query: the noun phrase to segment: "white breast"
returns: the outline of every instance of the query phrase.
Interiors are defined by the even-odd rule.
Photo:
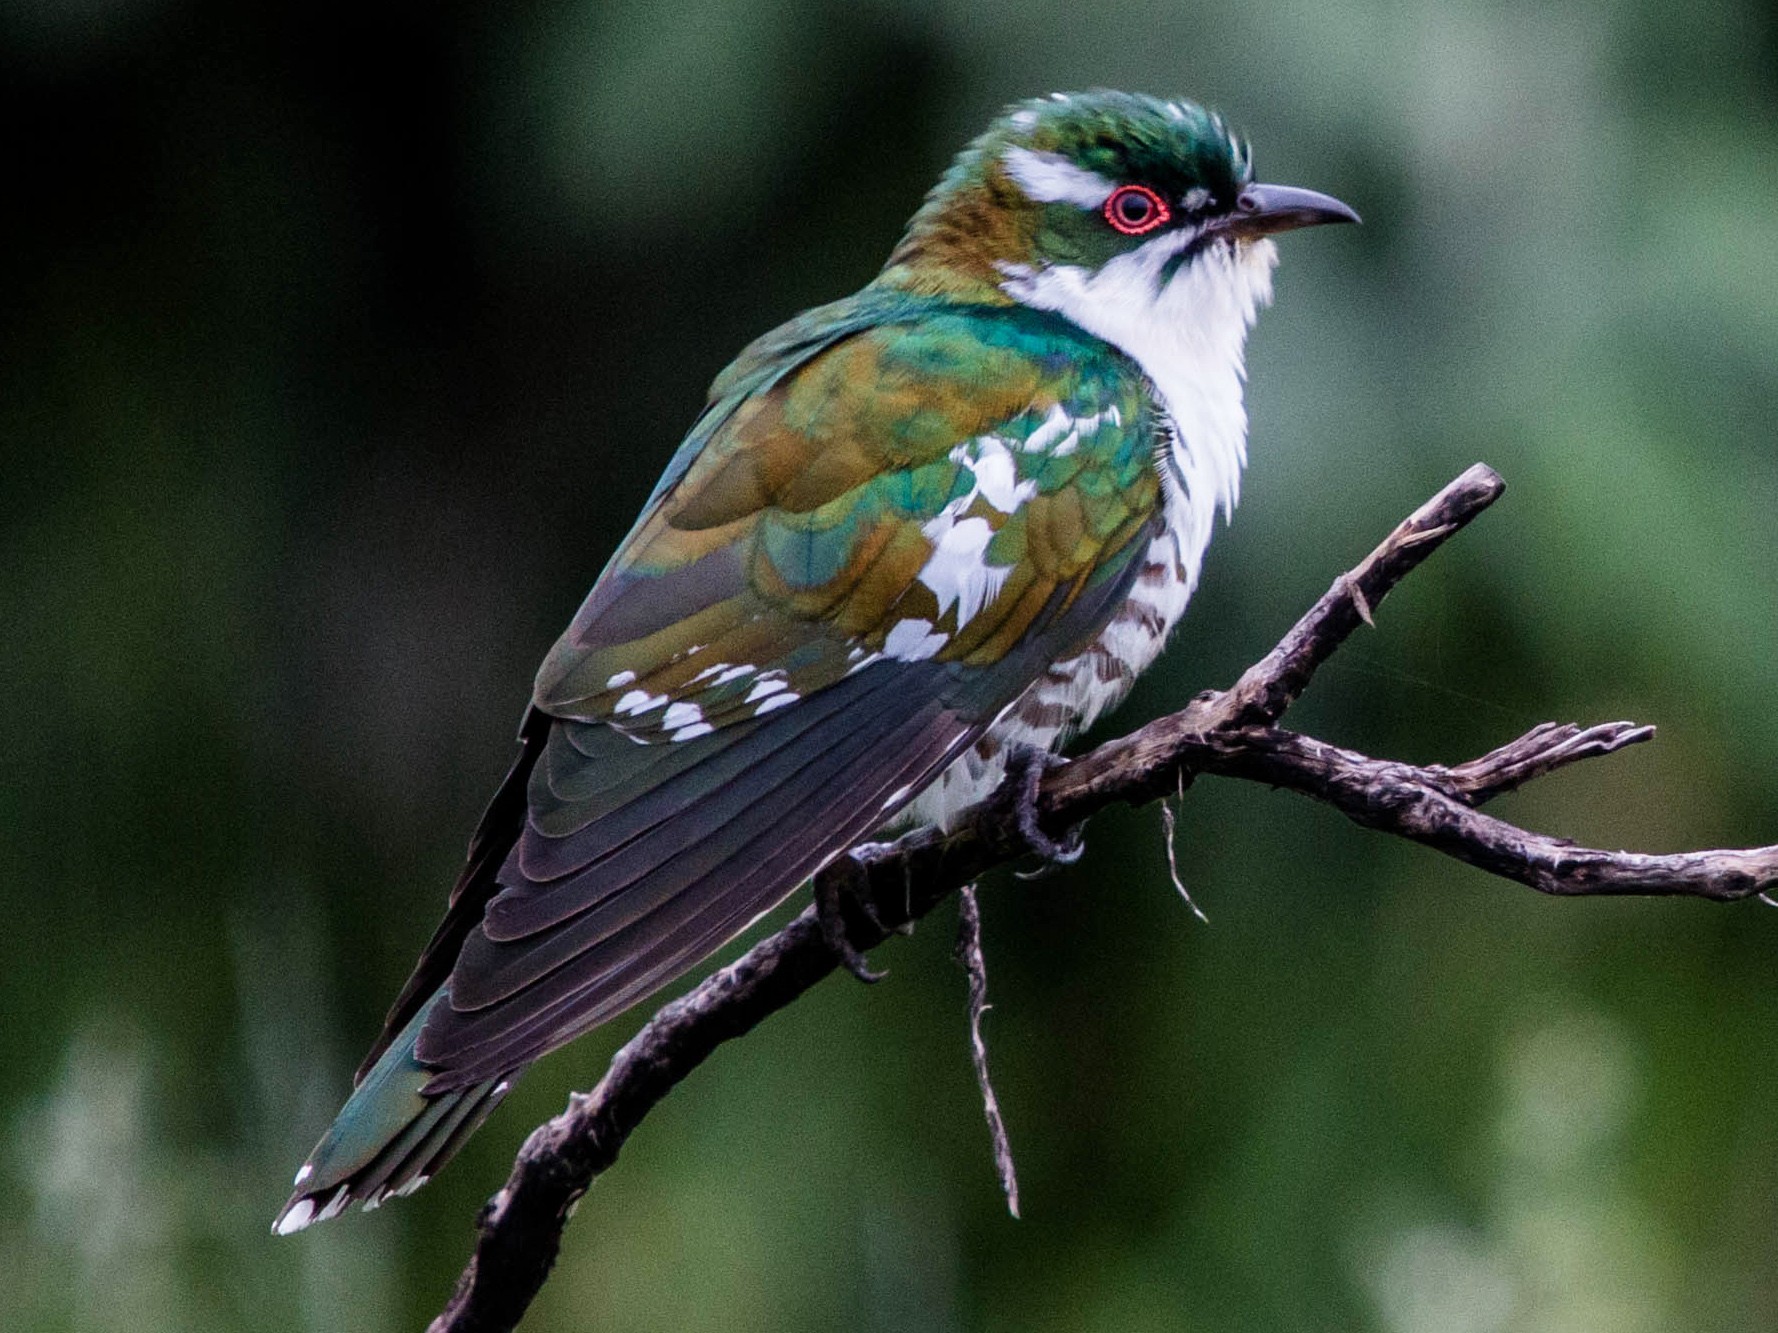
[[[1246,458],[1246,417],[1242,398],[1245,337],[1260,308],[1269,303],[1276,252],[1270,241],[1211,245],[1185,264],[1163,288],[1159,277],[1168,261],[1193,239],[1190,233],[1169,233],[1092,271],[1066,266],[1010,270],[1004,289],[1025,305],[1056,312],[1123,351],[1139,364],[1153,385],[1169,427],[1158,441],[1156,463],[1164,483],[1166,531],[1152,541],[1131,592],[1094,644],[1081,654],[1050,667],[997,721],[976,748],[962,756],[917,798],[907,812],[915,822],[951,827],[959,814],[991,794],[1004,775],[1008,748],[1017,744],[1052,750],[1124,698],[1138,674],[1156,658],[1196,587],[1217,510],[1232,515]]]

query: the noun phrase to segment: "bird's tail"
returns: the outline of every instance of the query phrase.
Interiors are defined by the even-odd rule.
[[[446,993],[442,989],[425,1004],[362,1079],[295,1178],[296,1191],[273,1222],[274,1233],[284,1235],[339,1215],[354,1201],[372,1209],[391,1196],[407,1194],[420,1187],[448,1160],[502,1099],[511,1083],[510,1075],[427,1097],[420,1092],[433,1073],[415,1059],[416,1042],[427,1018]]]

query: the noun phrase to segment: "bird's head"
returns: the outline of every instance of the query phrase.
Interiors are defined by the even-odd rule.
[[[1011,299],[1066,314],[1081,324],[1190,314],[1166,305],[1225,305],[1242,332],[1269,295],[1275,252],[1268,236],[1297,227],[1359,219],[1348,206],[1316,191],[1256,183],[1250,149],[1220,118],[1196,104],[1118,92],[1103,91],[1030,100],[1010,108],[961,153],[916,214],[879,281],[911,289],[966,298]]]

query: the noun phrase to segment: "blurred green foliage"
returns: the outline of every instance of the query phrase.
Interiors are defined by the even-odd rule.
[[[1174,648],[1112,725],[1135,723],[1231,677],[1397,518],[1478,457],[1507,475],[1509,497],[1400,591],[1292,716],[1326,738],[1418,761],[1466,758],[1544,718],[1658,722],[1658,744],[1547,781],[1503,804],[1520,821],[1596,843],[1667,849],[1778,838],[1778,25],[1752,0],[1073,3],[535,0],[504,6],[0,0],[0,99],[11,146],[0,252],[0,773],[0,1326],[10,1330],[405,1329],[424,1323],[468,1250],[471,1219],[526,1130],[595,1076],[637,1015],[543,1063],[452,1169],[414,1200],[278,1242],[265,1229],[436,915],[479,806],[503,771],[532,670],[639,505],[714,373],[747,337],[866,280],[951,152],[1012,97],[1097,84],[1200,97],[1251,133],[1265,177],[1331,190],[1362,209],[1367,226],[1286,238],[1277,304],[1252,340],[1248,492]],[[1155,811],[1102,816],[1080,867],[986,892],[992,1047],[1025,1190],[1026,1221],[1004,1218],[966,1057],[962,989],[942,919],[879,953],[894,979],[871,991],[838,979],[715,1060],[671,1098],[587,1201],[528,1329],[1311,1330],[1478,1333],[1768,1329],[1778,1324],[1778,913],[1678,903],[1546,901],[1268,791],[1203,782],[1183,806],[1181,858],[1205,928],[1172,895]]]

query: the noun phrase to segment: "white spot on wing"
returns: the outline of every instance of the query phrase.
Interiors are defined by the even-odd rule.
[[[289,1235],[304,1229],[314,1221],[314,1205],[312,1200],[304,1199],[295,1204],[276,1224],[277,1235]]]
[[[787,690],[782,693],[775,694],[761,702],[754,714],[758,716],[798,701],[802,697],[797,692]]]
[[[662,717],[660,725],[664,730],[675,730],[703,722],[703,712],[698,704],[691,702],[675,702],[668,707]]]
[[[959,629],[964,626],[1000,591],[1012,567],[989,565],[984,554],[996,531],[983,516],[961,517],[980,499],[1001,513],[1012,514],[1037,492],[1037,481],[1018,481],[1015,457],[1007,441],[992,435],[977,437],[951,450],[949,459],[971,472],[971,490],[951,501],[921,529],[934,548],[917,577],[936,595],[941,613],[955,604]]]
[[[892,627],[885,639],[884,653],[894,659],[906,662],[927,660],[935,656],[948,643],[948,636],[934,632],[931,622],[921,619],[902,620]]]
[[[978,457],[972,462],[965,462],[974,475],[976,489],[986,502],[1003,513],[1011,514],[1036,493],[1037,485],[1035,481],[1020,483],[1017,478],[1015,461],[1005,442],[996,437],[986,437],[978,441]]]
[[[618,689],[633,683],[638,678],[636,671],[626,670],[611,675],[608,679],[606,688],[612,690]]]
[[[759,701],[789,688],[784,679],[769,674],[760,678],[753,686],[743,700],[745,704]]]
[[[668,698],[667,694],[650,695],[644,690],[630,690],[619,699],[613,711],[616,715],[623,716],[643,713],[666,704]]]
[[[1094,435],[1107,423],[1118,428],[1122,425],[1121,410],[1114,404],[1098,412],[1077,417],[1069,415],[1059,403],[1019,446],[1021,452],[1046,454],[1052,457],[1066,457],[1077,450],[1083,438]]]
[[[1012,567],[989,565],[984,554],[995,533],[985,518],[975,517],[945,523],[943,514],[922,528],[935,547],[917,578],[935,594],[940,613],[956,605],[958,628],[963,627],[998,593]]]
[[[350,1201],[349,1186],[341,1185],[327,1203],[313,1219],[318,1222],[330,1220],[339,1216],[344,1212]]]
[[[682,742],[710,733],[715,729],[705,721],[701,707],[694,702],[679,702],[671,705],[662,716],[661,727],[669,732],[669,741]]]
[[[1024,452],[1041,453],[1046,451],[1070,429],[1073,419],[1059,402],[1054,405],[1041,423],[1027,435],[1020,447]]]

